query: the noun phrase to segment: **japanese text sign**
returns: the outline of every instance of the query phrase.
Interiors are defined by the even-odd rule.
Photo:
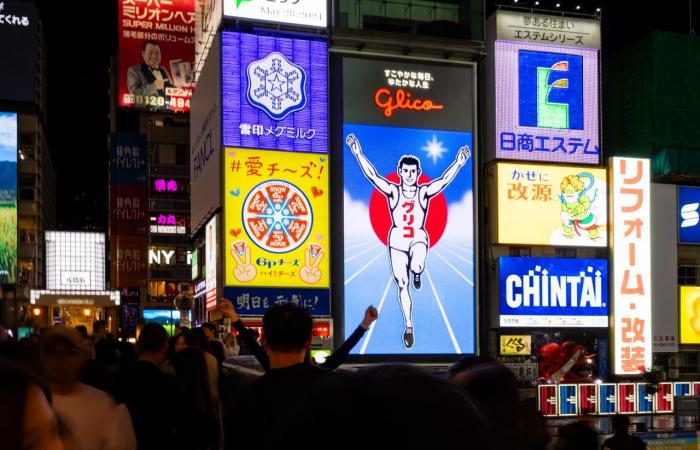
[[[528,164],[497,163],[496,167],[497,211],[497,240],[499,244],[575,246],[584,247],[607,247],[607,184],[605,169]]]
[[[498,10],[496,14],[496,25],[497,39],[554,45],[563,47],[594,48],[599,49],[601,45],[601,29],[599,20],[582,19],[562,16],[554,16],[524,12]]]
[[[328,160],[327,155],[227,148],[225,156],[225,252],[225,286],[290,287],[329,288],[329,207]]]
[[[223,145],[227,147],[240,147],[261,149],[327,153],[328,149],[327,43],[323,41],[269,36],[232,32],[223,32],[222,37],[222,51]]]
[[[194,78],[195,2],[191,0],[119,0],[119,106],[128,108],[132,107],[160,111],[189,111]]]
[[[598,50],[563,48],[542,45],[495,41],[495,88],[496,132],[495,141],[497,158],[575,163],[598,164],[600,157]]]
[[[612,241],[614,273],[614,351],[614,372],[618,375],[631,375],[640,373],[640,367],[651,367],[652,359],[651,275],[650,190],[650,163],[648,159],[623,158],[611,158],[612,189],[610,194],[613,218]]]
[[[327,24],[327,2],[323,0],[224,0],[224,15],[228,17],[235,17],[267,22],[325,28]]]
[[[532,340],[530,335],[500,335],[500,355],[531,355]]]

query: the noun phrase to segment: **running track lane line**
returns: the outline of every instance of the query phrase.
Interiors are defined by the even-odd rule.
[[[472,266],[475,264],[471,261],[459,255],[451,250],[446,246],[442,249],[450,253],[461,260],[465,261],[468,264]]]
[[[366,337],[362,345],[361,349],[359,353],[361,355],[365,354],[368,345],[373,333],[373,331],[377,322],[375,320],[370,326]],[[393,280],[393,276],[390,276],[387,284],[384,291],[377,309],[378,314],[380,314],[386,299],[388,292]]]
[[[377,248],[377,245],[375,244],[357,254],[345,259],[343,263],[347,263],[368,252]]]
[[[345,249],[343,250],[348,250],[353,248],[369,244],[373,243],[372,242],[367,240],[368,239],[364,239],[362,242],[356,243],[343,248]]]
[[[455,244],[450,241],[445,241],[446,246],[449,246],[457,250],[463,251],[473,255],[474,253],[473,249],[464,248],[459,246]]]
[[[462,278],[470,285],[474,288],[474,283],[471,281],[463,274],[457,269],[438,252],[436,251],[431,252],[441,259],[451,268]]]
[[[439,296],[434,285],[430,272],[426,269],[426,274],[439,309],[445,324],[451,340],[457,354],[462,354],[459,344],[456,339],[454,332],[448,319]]]
[[[381,256],[386,254],[386,249],[382,249],[382,251],[378,254],[364,266],[362,267],[356,272],[355,273],[345,280],[344,285],[348,285],[352,280],[365,270],[376,260]]]

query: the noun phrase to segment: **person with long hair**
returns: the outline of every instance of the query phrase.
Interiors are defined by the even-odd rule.
[[[173,366],[176,375],[177,395],[178,404],[182,407],[176,423],[177,448],[192,450],[207,450],[217,448],[220,434],[220,428],[216,404],[209,387],[209,375],[204,353],[200,348],[188,347],[176,353],[173,359]]]
[[[57,418],[51,405],[51,394],[49,390],[42,382],[25,370],[0,360],[0,411],[5,412],[0,421],[0,442],[3,448],[12,449],[55,450],[63,450],[63,446],[59,436],[59,426]]]

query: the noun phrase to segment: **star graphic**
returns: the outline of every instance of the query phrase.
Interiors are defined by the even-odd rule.
[[[279,78],[279,74],[275,74],[275,75],[274,79],[268,80],[268,82],[271,86],[270,91],[273,92],[277,90],[278,90],[283,93],[282,85],[283,87],[284,81],[280,80]]]
[[[443,153],[447,152],[447,148],[443,147],[442,142],[438,141],[436,135],[433,135],[432,140],[427,142],[421,149],[426,152],[429,158],[431,158],[434,164],[436,164],[437,160],[442,158]]]

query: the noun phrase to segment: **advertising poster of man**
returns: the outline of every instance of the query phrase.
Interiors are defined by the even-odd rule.
[[[139,2],[132,0],[119,0],[119,103],[121,107],[180,112],[188,111],[190,107],[190,98],[192,94],[194,51],[194,2],[182,0],[162,0],[158,2]]]
[[[346,335],[350,333],[353,319],[368,302],[378,305],[382,319],[366,336],[355,351],[360,354],[452,354],[475,352],[473,197],[473,165],[469,86],[471,78],[470,69],[375,61],[351,60],[345,59],[345,122],[343,132],[345,148],[343,155],[345,220],[344,230],[345,298]],[[357,77],[366,78],[358,84]]]

